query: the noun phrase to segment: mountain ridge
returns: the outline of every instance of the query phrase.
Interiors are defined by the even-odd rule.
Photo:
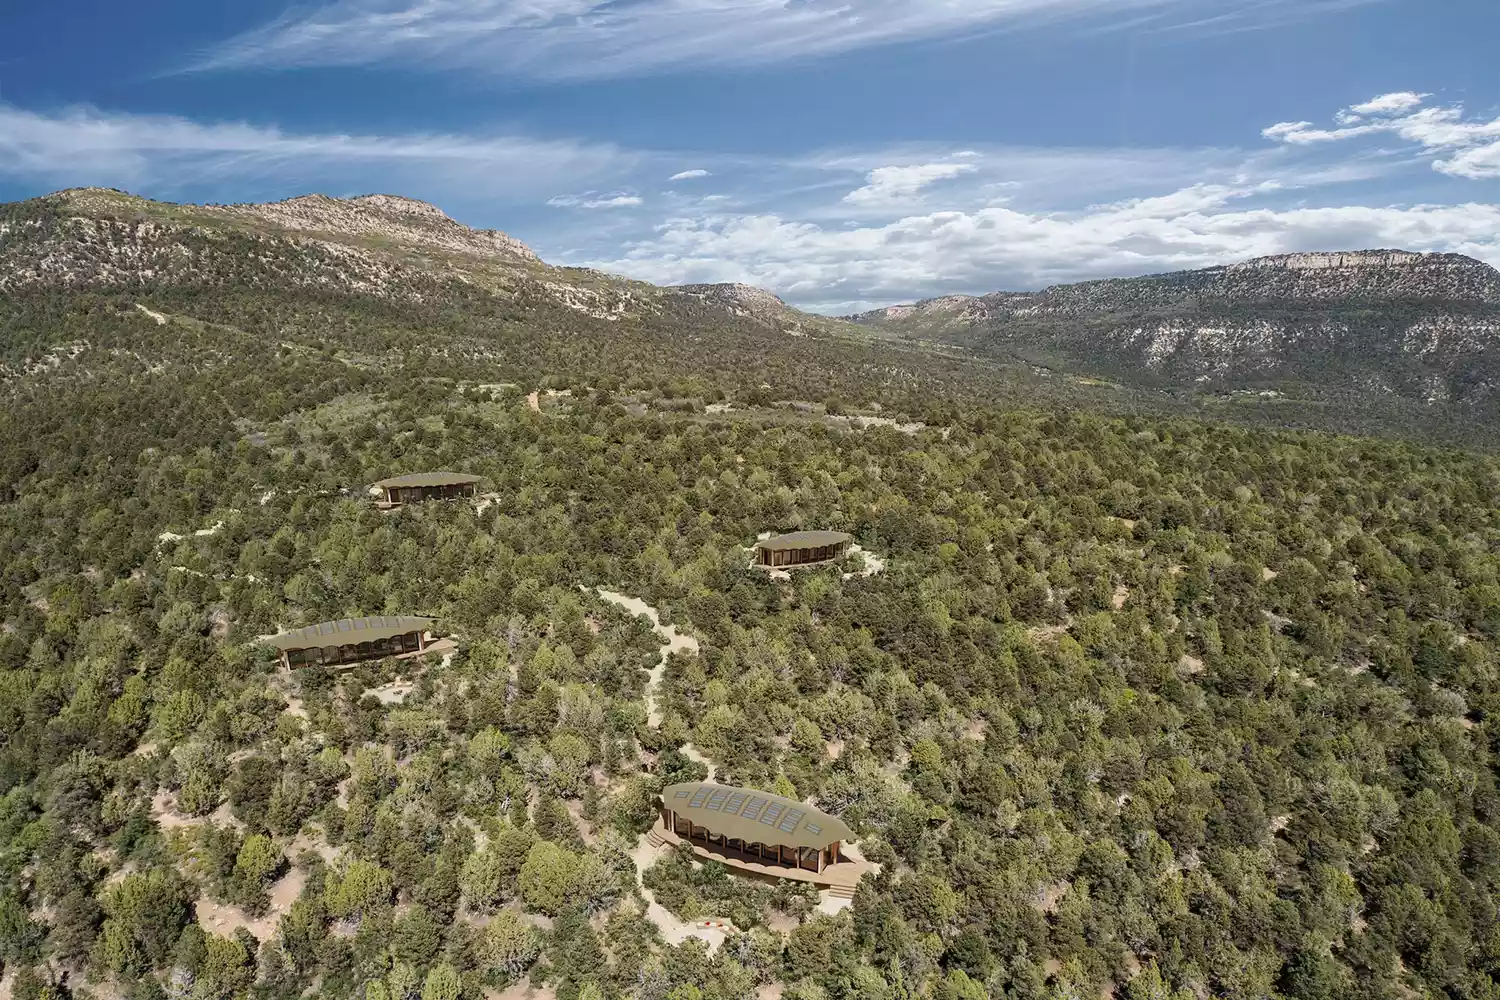
[[[232,273],[248,281],[266,280],[394,298],[423,299],[445,282],[458,281],[507,297],[548,297],[564,307],[612,322],[674,309],[722,312],[795,334],[839,332],[864,336],[854,325],[798,312],[765,290],[725,285],[657,286],[593,269],[550,265],[523,242],[499,230],[470,228],[430,203],[398,195],[370,194],[344,199],[313,193],[272,202],[195,205],[159,202],[109,188],[75,188],[0,207],[0,292],[35,286],[96,287],[168,278],[185,283],[201,282],[205,273]]]
[[[0,298],[12,299],[11,332],[0,348],[0,370],[17,373],[112,364],[83,318],[72,329],[50,317],[55,307],[87,311],[95,301],[140,317],[176,316],[188,324],[217,324],[215,337],[257,336],[337,355],[355,364],[401,365],[405,350],[445,351],[491,369],[501,360],[545,377],[516,350],[546,342],[562,370],[604,374],[600,366],[641,356],[672,357],[683,371],[732,358],[756,396],[774,388],[788,399],[873,399],[899,385],[903,411],[920,416],[930,409],[923,396],[951,405],[1000,397],[1022,405],[1079,405],[1114,412],[1167,412],[1271,424],[1490,441],[1496,418],[1484,407],[1500,385],[1494,272],[1464,257],[1385,251],[1282,257],[1146,278],[1109,279],[1035,292],[946,297],[842,319],[800,312],[767,290],[736,283],[659,286],[590,269],[550,265],[507,233],[469,228],[429,203],[384,193],[346,199],[308,194],[267,204],[183,205],[152,201],[112,189],[86,188],[0,205]],[[1327,275],[1354,272],[1370,289],[1366,298],[1325,295]],[[1250,412],[1237,394],[1266,387],[1278,390],[1275,412]],[[153,367],[121,326],[109,349]],[[1437,282],[1424,299],[1422,281]],[[697,395],[701,382],[678,390]]]
[[[1181,384],[1310,381],[1431,401],[1484,402],[1500,390],[1500,271],[1470,256],[1383,249],[1278,255],[1196,270],[1057,285],[1035,292],[995,292],[980,296],[951,295],[868,311],[844,319],[897,335],[1111,372],[1116,375]]]

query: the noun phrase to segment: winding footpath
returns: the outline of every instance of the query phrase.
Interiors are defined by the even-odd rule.
[[[641,600],[600,588],[595,591],[600,598],[625,610],[633,615],[646,617],[663,644],[659,660],[650,671],[645,700],[649,725],[654,728],[659,726],[662,720],[657,693],[671,655],[678,652],[698,653],[701,644],[695,637],[681,634],[675,626],[663,625],[658,611]],[[662,856],[666,849],[653,847],[643,834],[629,855],[636,869],[636,884],[647,902],[646,917],[659,928],[665,940],[675,946],[691,938],[703,940],[712,952],[722,945],[727,936],[727,930],[681,920],[660,904],[643,882],[643,872]],[[715,767],[695,748],[688,744],[681,749],[684,755],[707,766],[710,780],[714,779]]]
[[[657,698],[657,692],[670,657],[673,653],[682,652],[698,653],[701,644],[695,637],[680,634],[675,625],[662,626],[659,612],[638,598],[633,598],[600,588],[596,592],[603,600],[616,605],[636,616],[644,616],[650,621],[653,631],[662,639],[664,646],[657,664],[651,669],[645,697],[648,717],[648,725],[654,728],[660,725],[662,718]]]

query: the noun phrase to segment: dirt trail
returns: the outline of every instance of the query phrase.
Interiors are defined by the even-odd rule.
[[[646,915],[659,929],[666,940],[675,946],[691,938],[703,939],[712,953],[727,939],[727,931],[716,927],[705,926],[701,921],[696,923],[681,920],[657,902],[652,892],[643,885],[643,873],[672,848],[666,846],[653,847],[643,834],[630,856],[636,868],[636,883],[647,902]]]
[[[657,691],[663,677],[669,657],[676,652],[699,652],[700,642],[694,637],[681,634],[675,626],[663,625],[658,611],[640,599],[599,588],[595,591],[600,598],[638,616],[645,616],[650,622],[653,630],[664,643],[659,660],[650,672],[645,698],[649,725],[658,727],[662,718],[657,699]],[[726,931],[717,927],[709,927],[680,920],[657,902],[652,892],[644,886],[642,876],[644,871],[670,849],[665,846],[653,848],[646,835],[642,835],[630,856],[636,870],[636,882],[647,902],[646,916],[658,927],[666,940],[675,945],[693,937],[707,942],[710,951],[716,950],[726,939]],[[684,755],[707,766],[710,780],[714,780],[715,768],[695,747],[688,745],[683,748]]]
[[[152,319],[159,325],[165,325],[168,321],[168,317],[161,313],[152,310],[142,304],[137,303],[136,308],[148,317]]]
[[[648,725],[658,727],[663,719],[657,702],[657,690],[664,675],[669,657],[676,652],[698,652],[701,646],[696,638],[680,634],[675,626],[662,626],[659,612],[638,598],[633,598],[600,588],[596,591],[602,599],[623,608],[634,615],[647,617],[653,629],[665,644],[660,659],[650,672],[648,685],[645,697],[648,715]]]

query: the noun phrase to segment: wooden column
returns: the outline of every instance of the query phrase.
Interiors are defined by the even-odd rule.
[[[418,646],[418,651],[425,651],[424,631],[419,629],[416,633]]]

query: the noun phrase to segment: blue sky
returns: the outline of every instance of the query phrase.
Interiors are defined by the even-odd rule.
[[[345,0],[134,3],[63,0],[0,6],[0,200],[93,183],[172,201],[267,201],[314,191],[335,195],[388,192],[429,200],[466,224],[507,230],[552,262],[594,266],[658,282],[743,281],[764,286],[805,307],[834,313],[940,294],[1040,287],[1055,282],[1203,266],[1274,252],[1378,247],[1465,252],[1500,265],[1500,2],[1485,0]]]

